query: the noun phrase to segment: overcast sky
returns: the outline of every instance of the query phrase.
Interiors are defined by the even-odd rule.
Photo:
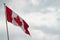
[[[60,40],[60,0],[0,0],[0,40],[7,40],[6,27],[6,23],[5,18],[6,20],[5,15],[5,11],[3,3],[6,3],[7,6],[11,8],[14,12],[24,19],[29,25],[29,30],[31,34],[31,37],[30,37],[24,33],[22,29],[21,28],[10,23],[8,23],[9,35],[10,40]]]

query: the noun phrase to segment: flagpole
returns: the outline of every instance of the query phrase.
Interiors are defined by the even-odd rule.
[[[8,29],[7,18],[6,11],[5,9],[5,14],[6,22],[6,26],[7,36],[7,40],[9,40],[9,33]],[[4,7],[6,10],[5,6],[6,6],[4,2]]]

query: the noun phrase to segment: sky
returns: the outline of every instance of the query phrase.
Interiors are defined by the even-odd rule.
[[[11,8],[14,12],[24,19],[29,25],[28,31],[29,29],[31,36],[29,36],[23,32],[21,28],[12,24],[8,22],[9,36],[10,40],[60,40],[60,0],[0,0],[0,40],[7,40],[6,26],[6,22],[5,13],[5,8],[3,3],[6,3],[7,6]]]

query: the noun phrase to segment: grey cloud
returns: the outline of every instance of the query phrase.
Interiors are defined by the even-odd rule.
[[[47,10],[45,11],[45,8],[49,7],[53,7],[60,8],[60,4],[59,6],[60,0],[37,0],[39,3],[38,7],[36,4],[34,7],[31,1],[32,0],[27,0],[29,1],[26,0],[27,3],[28,4],[24,7],[19,9],[20,8],[16,8],[23,12],[41,12],[41,10],[44,9],[44,11],[42,11],[42,12],[46,13],[44,12],[50,12]],[[0,5],[4,5],[3,4],[4,2],[8,4],[8,3],[12,1],[10,0],[11,1],[7,0],[0,0]],[[15,4],[16,4],[16,3],[15,2]],[[17,5],[18,5],[18,4],[17,3]],[[3,6],[1,6],[1,7],[2,7]],[[14,6],[13,5],[13,7],[14,7]]]
[[[60,18],[57,18],[58,21],[60,21]]]
[[[0,32],[0,40],[6,40],[6,32],[2,30]]]
[[[60,21],[60,12],[58,13],[56,18],[59,23]]]
[[[60,0],[37,0],[39,3],[38,7],[37,5],[33,6],[31,0],[27,0],[29,1],[25,0],[27,1],[27,5],[23,8],[19,8],[22,10],[19,11],[28,12],[39,12],[40,11],[41,13],[41,10],[46,8],[49,7],[53,7],[60,8],[60,4],[59,6],[60,2]],[[0,0],[0,5],[2,8],[1,4],[2,6],[4,2],[8,4],[8,3],[12,1],[10,0],[11,1],[7,0]],[[44,11],[42,12],[48,12],[48,10]],[[15,4],[16,4],[16,3],[15,2]]]
[[[25,36],[20,33],[19,34],[17,33],[12,34],[14,33],[10,34],[10,40],[14,40],[15,38],[15,40],[19,39],[23,39],[24,38],[25,40]]]
[[[40,3],[39,4],[38,6],[33,6],[30,1],[27,6],[24,8],[23,9],[24,12],[37,12],[42,11],[40,10],[48,7],[55,7],[56,9],[60,8],[60,4],[59,6],[60,2],[60,0],[36,0]],[[48,12],[48,11],[47,10],[47,12]]]
[[[38,27],[36,26],[32,29],[40,30],[46,33],[56,35],[60,35],[60,28],[58,29],[57,27],[57,29],[53,27],[51,28],[46,27],[48,26],[42,26]]]
[[[41,30],[47,33],[55,34],[60,35],[60,30],[57,30],[53,28],[43,27],[41,27]]]
[[[17,40],[17,39],[22,39],[25,38],[25,36],[21,34],[22,33],[18,34],[18,33],[13,33],[11,32],[12,34],[9,33],[9,38],[10,40]],[[7,40],[7,34],[6,34],[6,31],[0,31],[0,40]],[[21,34],[21,35],[20,34]]]

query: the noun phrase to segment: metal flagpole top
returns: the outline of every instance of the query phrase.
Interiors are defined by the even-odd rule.
[[[5,3],[4,4],[5,6]]]

